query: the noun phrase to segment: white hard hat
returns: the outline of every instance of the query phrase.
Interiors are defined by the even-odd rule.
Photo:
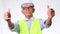
[[[21,7],[25,7],[32,6],[34,7],[34,5],[31,0],[21,0]]]

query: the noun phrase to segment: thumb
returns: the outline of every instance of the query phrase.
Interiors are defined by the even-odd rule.
[[[9,7],[6,11],[6,13],[10,15],[10,10]]]
[[[47,9],[50,9],[50,7],[51,6],[47,5]]]

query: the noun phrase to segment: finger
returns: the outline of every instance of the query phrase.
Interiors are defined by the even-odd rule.
[[[51,12],[51,9],[49,5],[47,5],[48,12]]]
[[[8,7],[7,13],[10,17],[10,9]]]
[[[4,19],[10,19],[10,17],[6,15],[4,15]]]
[[[10,20],[12,18],[5,18],[7,17],[3,18],[6,20]]]
[[[4,18],[7,19],[12,19],[10,18]]]
[[[11,17],[10,13],[10,9],[7,9],[4,15],[5,16]]]
[[[48,5],[47,4],[47,9],[50,10],[50,6]]]
[[[50,8],[49,4],[48,6],[47,4],[47,8]]]
[[[47,5],[48,10],[49,9],[49,5]]]

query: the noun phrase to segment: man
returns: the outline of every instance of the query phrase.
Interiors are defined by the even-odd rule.
[[[48,6],[47,5],[48,11],[47,10],[48,17],[44,22],[44,20],[33,17],[33,14],[35,10],[34,8],[34,4],[32,3],[24,3],[21,5],[22,11],[21,11],[25,16],[27,18],[20,20],[18,20],[16,24],[14,24],[11,22],[11,18],[10,9],[6,10],[9,12],[5,12],[4,17],[5,21],[7,21],[8,25],[11,30],[16,32],[20,34],[42,34],[41,30],[45,28],[47,28],[51,25],[52,21],[52,19],[55,15],[55,11],[51,8]]]

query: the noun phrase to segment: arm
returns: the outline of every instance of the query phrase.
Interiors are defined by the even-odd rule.
[[[52,18],[48,18],[45,22],[45,24],[46,26],[50,26],[52,23]]]
[[[9,28],[12,29],[14,28],[14,24],[10,21],[7,21]]]
[[[4,14],[4,19],[8,24],[9,28],[12,29],[14,28],[14,24],[11,22],[11,18],[10,9],[8,9]]]

